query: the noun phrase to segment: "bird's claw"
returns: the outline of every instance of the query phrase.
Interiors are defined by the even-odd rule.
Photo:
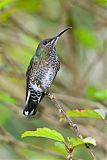
[[[45,89],[45,92],[44,92],[47,96],[50,92],[49,91],[49,88]]]

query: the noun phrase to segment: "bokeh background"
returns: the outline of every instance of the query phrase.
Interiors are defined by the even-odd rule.
[[[25,98],[26,78],[25,73],[30,60],[35,51],[40,40],[54,36],[65,27],[72,26],[72,29],[65,33],[60,39],[57,45],[57,53],[60,59],[61,67],[55,80],[51,88],[51,90],[59,101],[61,101],[67,110],[77,108],[103,108],[107,113],[107,91],[99,96],[95,96],[95,91],[102,91],[107,89],[107,53],[107,1],[105,0],[29,0],[1,0],[0,3],[0,160],[61,160],[65,159],[66,154],[60,146],[54,145],[52,140],[41,138],[29,138],[21,139],[21,134],[25,131],[30,130],[34,130],[39,127],[48,127],[56,130],[62,133],[65,137],[74,135],[73,131],[70,130],[68,124],[64,121],[60,122],[58,111],[53,103],[46,97],[38,107],[38,112],[36,117],[27,118],[22,113],[25,102]],[[97,146],[93,148],[96,156],[98,160],[107,160],[107,129],[106,124],[102,120],[87,118],[72,118],[73,121],[78,124],[80,131],[84,137],[91,136],[97,140]],[[91,160],[92,158],[86,150],[84,146],[80,146],[74,152],[74,158],[77,160]]]

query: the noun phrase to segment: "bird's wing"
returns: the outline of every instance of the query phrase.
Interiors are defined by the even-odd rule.
[[[32,58],[26,72],[26,100],[28,95],[28,90],[29,80],[31,75],[33,71],[34,68],[36,71],[39,65],[40,61],[41,60],[37,57],[36,56],[32,57]]]
[[[38,57],[34,56],[33,56],[27,69],[26,73],[26,77],[29,77],[34,67],[36,70],[36,67],[37,69],[40,62],[40,59]]]

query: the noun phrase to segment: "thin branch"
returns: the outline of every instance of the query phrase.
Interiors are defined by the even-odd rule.
[[[73,129],[77,137],[81,138],[79,139],[83,139],[83,138],[80,132],[79,131],[77,124],[73,123],[73,122],[66,114],[66,113],[58,101],[59,100],[56,100],[55,96],[48,91],[50,90],[47,90],[40,84],[34,79],[33,83],[37,83],[38,87],[39,87],[43,90],[45,94],[47,94],[49,98],[50,98],[52,102],[54,102],[55,105],[59,111],[59,113],[61,113],[63,115],[70,126],[71,129]],[[88,150],[93,158],[93,160],[96,160],[96,158],[92,150],[88,144],[85,145]]]
[[[51,100],[51,102],[52,100],[59,111],[60,114],[61,112],[69,124],[71,128],[73,128],[77,136],[78,137],[82,139],[82,135],[80,134],[76,124],[74,124],[70,118],[66,115],[66,113],[63,109],[59,103],[56,99],[54,95],[50,93],[48,95]]]
[[[72,157],[72,155],[70,153],[67,158],[67,160],[73,160]]]
[[[77,124],[73,123],[73,121],[67,116],[65,111],[63,109],[59,103],[56,99],[54,95],[50,93],[49,92],[48,96],[51,100],[52,101],[53,101],[55,105],[61,114],[63,114],[63,115],[69,124],[71,128],[75,131],[75,133],[77,136],[78,137],[81,139],[83,139],[82,135],[81,134],[78,129]],[[93,160],[96,160],[96,158],[93,152],[93,151],[87,143],[86,145],[85,145],[87,149],[90,153],[93,158]]]

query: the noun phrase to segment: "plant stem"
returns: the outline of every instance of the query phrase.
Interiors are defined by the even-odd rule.
[[[79,137],[80,139],[84,139],[83,138],[78,129],[77,124],[73,123],[73,122],[66,114],[66,113],[62,107],[56,99],[54,95],[49,92],[48,95],[48,96],[51,100],[51,102],[52,100],[59,111],[61,113],[62,113],[65,118],[69,124],[70,126],[75,132],[78,138]],[[87,149],[90,153],[93,158],[93,160],[96,160],[96,158],[92,150],[88,144],[85,145]],[[69,159],[69,160],[73,160],[71,159],[73,158]]]
[[[48,95],[48,96],[51,100],[51,102],[52,100],[59,111],[59,113],[63,114],[63,115],[70,126],[75,132],[76,136],[80,138],[80,139],[84,139],[83,138],[81,134],[78,129],[77,124],[73,123],[73,122],[66,114],[66,113],[62,107],[59,102],[53,94],[48,91],[50,90],[46,90],[40,83],[39,86],[44,92],[44,93]],[[92,150],[88,144],[85,145],[85,146],[90,153],[93,159],[94,160],[96,160],[96,158]]]

